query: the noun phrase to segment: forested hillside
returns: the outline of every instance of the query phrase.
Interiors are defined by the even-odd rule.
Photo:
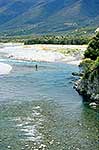
[[[17,34],[19,35],[24,34],[31,34],[56,33],[62,33],[73,30],[76,30],[83,27],[84,28],[88,27],[87,28],[95,26],[96,27],[99,23],[99,1],[97,0],[48,0],[0,0],[0,32],[2,33],[6,33],[10,35]]]

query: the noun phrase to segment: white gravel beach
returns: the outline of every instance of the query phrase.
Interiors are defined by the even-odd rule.
[[[5,44],[2,44],[2,46],[0,46],[0,54],[4,53],[3,54],[4,56],[9,59],[23,60],[30,61],[36,61],[53,62],[64,62],[70,64],[79,65],[79,64],[81,61],[83,56],[83,52],[86,50],[87,46],[85,45],[45,45],[47,44],[41,45],[32,45],[14,44],[9,43]],[[11,67],[10,65],[6,64],[0,63],[0,74],[2,74],[10,72],[12,68]],[[67,54],[67,50],[71,52]],[[65,52],[66,54],[64,54]]]
[[[12,70],[12,66],[9,65],[4,63],[0,63],[0,75],[7,74]]]

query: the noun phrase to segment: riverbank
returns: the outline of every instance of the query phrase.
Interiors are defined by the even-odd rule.
[[[21,43],[9,43],[3,44],[4,43],[0,44],[0,55],[2,59],[2,55],[4,58],[11,59],[22,60],[29,61],[46,62],[63,62],[68,64],[79,65],[83,57],[83,54],[86,49],[87,46],[85,45],[50,45],[46,44],[34,45],[24,45]],[[0,74],[5,74],[10,72],[12,68],[11,67],[10,65],[6,64],[0,63]]]
[[[99,32],[98,32],[95,37],[94,36],[90,42],[89,41],[88,47],[84,54],[84,58],[85,58],[80,65],[83,71],[83,75],[81,79],[77,82],[76,87],[77,90],[80,94],[85,95],[88,97],[88,101],[91,102],[95,102],[92,104],[90,104],[90,106],[94,105],[94,107],[99,106]]]
[[[4,63],[0,63],[0,75],[7,74],[12,70],[12,66],[9,65]]]
[[[6,44],[2,44],[2,48],[1,46],[0,51],[1,53],[5,53],[5,57],[12,59],[23,60],[32,61],[36,61],[53,62],[63,62],[71,64],[79,65],[83,57],[83,54],[87,47],[87,45],[50,45],[46,44],[32,45],[27,45],[19,44],[13,43],[15,44],[8,43]]]
[[[76,89],[81,95],[86,96],[87,100],[90,102],[90,106],[94,106],[95,109],[97,105],[99,108],[99,58],[98,56],[96,60],[87,59],[83,60],[82,64],[81,62],[81,67],[83,68],[83,72],[81,78],[75,83],[75,87]]]

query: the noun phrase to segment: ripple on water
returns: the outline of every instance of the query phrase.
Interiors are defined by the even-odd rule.
[[[41,109],[40,106],[35,106],[37,107],[33,107],[32,112],[31,118],[30,116],[24,117],[19,117],[13,118],[13,121],[15,121],[16,127],[20,134],[19,133],[20,140],[31,141],[35,142],[39,142],[42,141],[43,135],[39,132],[39,128],[40,128],[44,119],[43,118],[42,114],[40,113]]]
[[[10,149],[14,150],[22,150],[20,149],[29,150],[45,149],[56,150],[94,150],[92,149],[98,150],[97,141],[98,130],[99,124],[96,120],[96,112],[86,107],[81,105],[82,101],[81,97],[72,89],[72,85],[71,80],[73,80],[71,73],[76,71],[75,67],[64,65],[59,66],[55,64],[45,64],[46,67],[44,68],[41,67],[36,73],[29,66],[24,66],[24,73],[23,70],[23,66],[19,65],[14,67],[13,71],[10,75],[0,77],[0,137],[0,150],[6,150]],[[3,102],[1,105],[1,101]]]

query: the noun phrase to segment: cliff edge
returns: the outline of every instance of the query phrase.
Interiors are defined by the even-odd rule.
[[[97,105],[99,105],[99,32],[98,32],[95,37],[93,37],[91,41],[89,43],[87,50],[86,50],[84,55],[84,59],[81,63],[80,66],[79,66],[83,75],[75,84],[75,87],[78,92],[82,95],[87,96],[89,102],[93,102]]]

